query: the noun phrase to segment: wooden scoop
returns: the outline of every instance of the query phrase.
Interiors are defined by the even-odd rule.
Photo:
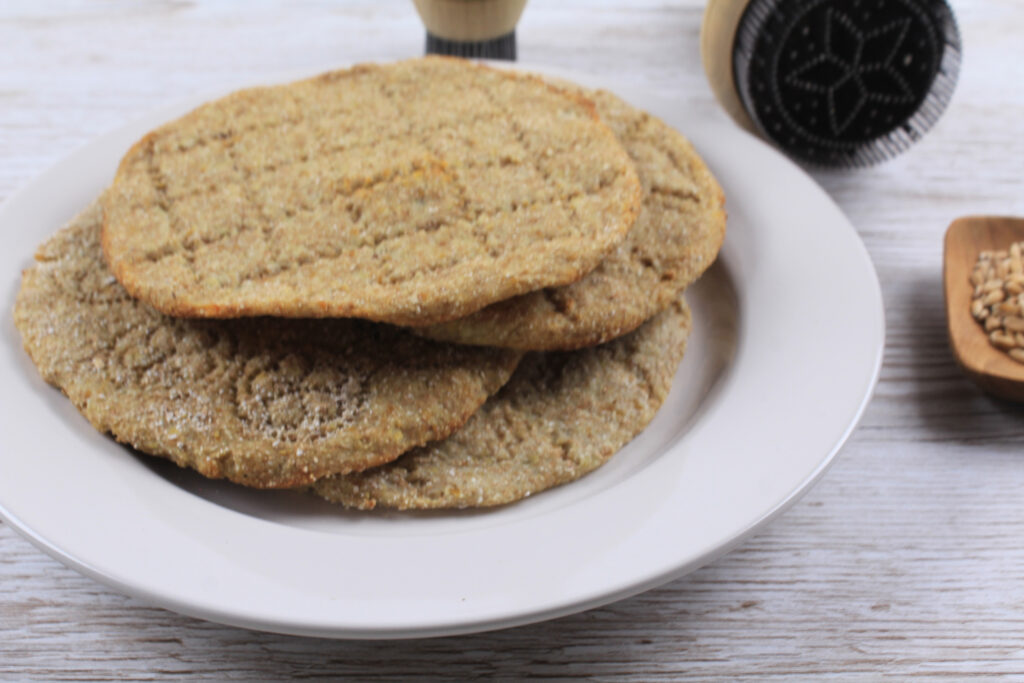
[[[1024,241],[1024,219],[1005,217],[976,216],[959,218],[950,225],[945,236],[944,281],[949,337],[954,356],[967,375],[985,391],[998,397],[1024,403],[1024,364],[1013,360],[1003,351],[993,346],[983,328],[971,315],[971,303],[973,287],[969,279],[980,252],[1006,250],[1014,242]]]

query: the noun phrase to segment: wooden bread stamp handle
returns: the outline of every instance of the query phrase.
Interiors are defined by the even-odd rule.
[[[512,32],[522,13],[527,0],[412,0],[427,30],[433,35],[447,40],[469,42],[486,41]]]
[[[703,65],[710,85],[715,96],[726,111],[738,124],[752,132],[757,132],[756,126],[747,113],[736,89],[733,70],[733,48],[740,20],[750,0],[709,0],[703,17],[700,38],[700,45]]]

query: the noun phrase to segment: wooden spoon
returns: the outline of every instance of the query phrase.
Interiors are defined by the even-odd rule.
[[[944,282],[949,336],[954,356],[967,375],[985,391],[1001,398],[1024,403],[1024,363],[1019,363],[991,344],[983,328],[971,315],[971,301],[973,289],[970,277],[980,252],[987,250],[1006,250],[1013,242],[1024,241],[1024,218],[975,216],[956,219],[949,227],[945,235]]]

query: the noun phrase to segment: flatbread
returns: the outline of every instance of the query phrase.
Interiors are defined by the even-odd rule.
[[[487,402],[458,432],[444,440],[411,451],[392,463],[356,474],[325,478],[314,485],[314,492],[327,499],[354,508],[370,509],[377,507],[408,509],[484,507],[509,503],[576,479],[602,465],[651,421],[668,393],[683,355],[690,326],[690,314],[681,298],[669,308],[633,332],[601,346],[571,352],[527,354],[508,384]]]
[[[575,349],[600,343],[630,331],[668,305],[714,261],[725,236],[725,218],[723,191],[690,143],[683,136],[662,121],[631,106],[609,92],[586,92],[633,159],[645,192],[638,219],[624,241],[582,280],[562,287],[551,287],[499,302],[460,320],[415,329],[418,334],[439,340],[530,350]]]
[[[274,316],[355,317],[417,326],[465,316],[491,303],[538,288],[574,282],[588,272],[623,239],[639,211],[641,187],[630,159],[588,100],[533,77],[495,70],[456,59],[426,58],[385,65],[365,65],[282,86],[243,90],[208,104],[144,137],[124,157],[105,201],[104,252],[115,276],[132,295],[171,315],[205,317]]]
[[[15,308],[15,320],[29,354],[45,380],[60,388],[96,428],[148,454],[162,456],[207,475],[257,487],[288,487],[307,484],[324,475],[358,470],[390,461],[409,448],[449,435],[508,379],[520,355],[513,352],[446,345],[417,338],[398,328],[362,321],[258,318],[226,321],[173,319],[130,297],[104,265],[100,246],[101,208],[95,203],[38,249],[36,265],[24,273]]]

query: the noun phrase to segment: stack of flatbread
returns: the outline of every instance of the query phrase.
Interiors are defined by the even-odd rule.
[[[127,152],[109,189],[37,251],[35,267],[25,271],[14,314],[26,348],[44,378],[61,389],[96,428],[145,453],[166,458],[206,475],[260,488],[302,487],[349,507],[436,508],[500,505],[576,479],[604,463],[648,424],[668,393],[692,323],[681,293],[714,261],[725,233],[722,191],[689,143],[669,126],[612,95],[451,59],[430,58],[337,71],[287,85],[238,91],[151,132]]]

